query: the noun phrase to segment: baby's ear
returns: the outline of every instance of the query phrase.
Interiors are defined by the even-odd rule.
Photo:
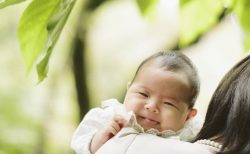
[[[127,84],[127,88],[128,90],[131,85],[131,82],[130,80]]]
[[[191,118],[195,117],[197,113],[197,109],[192,108],[192,110],[191,108],[187,116],[186,121],[190,119]]]

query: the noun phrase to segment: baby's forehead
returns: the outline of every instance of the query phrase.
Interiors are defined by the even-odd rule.
[[[162,58],[160,57],[157,57],[150,59],[143,64],[141,68],[149,66],[154,66],[160,68],[163,62]]]
[[[156,61],[148,61],[150,62],[146,63],[140,68],[135,77],[135,80],[142,79],[144,79],[148,77],[152,77],[156,80],[159,74],[161,77],[162,73],[166,78],[165,77],[166,82],[170,82],[167,80],[169,80],[174,83],[178,83],[178,84],[182,83],[187,86],[190,87],[191,84],[189,79],[189,75],[184,71],[180,69],[178,70],[170,69],[167,67],[163,67]],[[149,72],[151,73],[148,73]]]
[[[188,74],[186,70],[185,72],[186,68],[184,65],[177,64],[179,63],[177,62],[171,61],[169,62],[161,57],[157,57],[152,59],[151,59],[147,61],[140,67],[139,71],[147,67],[153,67],[151,68],[161,69],[165,71],[169,71],[175,73],[179,73],[185,75],[187,78],[188,76]]]

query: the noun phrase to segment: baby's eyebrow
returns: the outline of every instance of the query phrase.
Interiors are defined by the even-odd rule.
[[[143,85],[138,85],[137,84],[136,89],[148,91],[151,89]]]
[[[144,85],[140,84],[138,84],[136,85],[140,88],[148,89],[148,87]]]

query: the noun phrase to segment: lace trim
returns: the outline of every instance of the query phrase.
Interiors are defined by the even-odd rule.
[[[174,136],[179,135],[180,131],[174,132],[176,131],[170,130],[165,130],[161,132],[159,130],[152,128],[149,129],[145,131],[143,127],[139,124],[138,124],[134,115],[133,114],[129,121],[126,125],[125,127],[131,127],[136,131],[139,133],[146,133],[158,136],[165,138],[172,136]]]

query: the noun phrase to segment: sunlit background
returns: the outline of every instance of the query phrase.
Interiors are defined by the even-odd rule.
[[[5,8],[0,11],[0,131],[0,154],[74,154],[70,147],[70,142],[72,134],[79,123],[79,109],[77,101],[77,96],[73,74],[72,65],[72,39],[76,30],[75,26],[79,10],[79,6],[81,2],[77,2],[75,7],[67,23],[52,55],[50,63],[50,67],[48,76],[42,83],[38,84],[35,69],[29,74],[27,74],[20,50],[20,46],[17,37],[17,31],[18,25],[21,15],[27,4],[26,2],[17,5]],[[155,12],[148,16],[142,16],[134,0],[118,0],[116,1],[107,1],[90,14],[87,21],[81,21],[83,25],[87,26],[86,35],[86,74],[88,91],[91,107],[99,106],[101,101],[111,98],[116,98],[122,102],[126,89],[127,83],[132,77],[134,72],[141,61],[148,56],[155,52],[170,49],[177,43],[180,31],[179,30],[180,23],[179,18],[179,5],[178,1],[170,0],[161,0]],[[239,60],[244,57],[247,53],[243,51],[242,41],[243,41],[242,31],[234,15],[229,15],[207,33],[196,44],[180,50],[192,59],[199,72],[201,80],[201,91],[197,101],[196,106],[200,115],[205,116],[207,106],[213,92],[224,74]]]

